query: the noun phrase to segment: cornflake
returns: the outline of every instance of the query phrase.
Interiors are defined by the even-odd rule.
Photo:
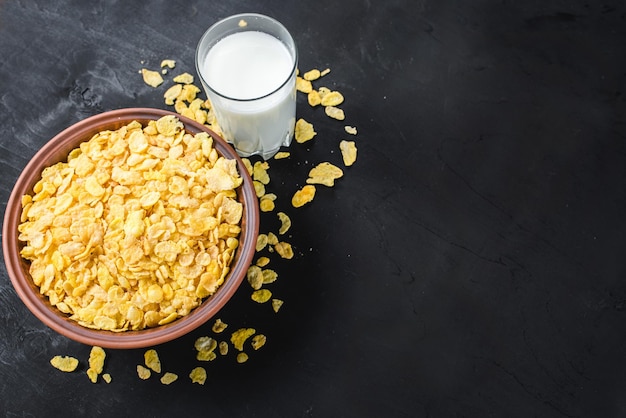
[[[86,373],[92,383],[96,383],[98,375],[102,373],[106,356],[105,352],[102,348],[94,345],[91,349],[89,359],[89,367]]]
[[[196,383],[202,385],[205,383],[207,376],[206,370],[202,367],[196,367],[190,372],[189,376],[192,382],[192,383]]]
[[[226,329],[228,325],[218,318],[214,323],[212,327],[212,331],[215,333],[219,333],[223,332]]]
[[[272,307],[275,313],[277,313],[280,309],[285,301],[278,299],[274,298],[276,299],[272,299]]]
[[[288,158],[290,156],[290,152],[282,151],[277,153],[276,153],[273,158],[277,160],[282,159]]]
[[[357,153],[357,149],[354,141],[350,141],[342,140],[339,145],[342,156],[343,161],[345,166],[350,166],[356,161]]]
[[[170,372],[166,372],[161,378],[160,380],[162,384],[167,385],[171,384],[172,383],[178,379],[178,375],[174,373]]]
[[[315,186],[309,184],[304,186],[299,190],[295,192],[292,198],[292,204],[295,208],[299,208],[312,201],[315,195],[315,190],[316,192]]]
[[[176,61],[171,59],[163,59],[160,65],[162,69],[163,68],[166,67],[172,69],[175,67],[176,63]]]
[[[351,135],[357,135],[357,128],[352,126],[345,126],[344,128],[345,132]]]
[[[68,356],[62,356],[58,355],[53,357],[50,361],[51,365],[61,371],[66,372],[71,372],[75,371],[79,364],[78,359]]]
[[[318,80],[316,79],[320,78],[321,73],[320,72],[318,69],[313,69],[303,74],[303,78],[306,80],[311,81]]]
[[[147,368],[142,365],[137,365],[136,369],[137,371],[138,377],[143,380],[146,380],[150,378],[151,374],[151,370]]]
[[[305,181],[309,184],[321,184],[330,187],[334,186],[335,180],[343,176],[343,170],[340,168],[328,162],[322,162],[312,169],[311,169],[309,173],[309,178]]]
[[[264,267],[269,264],[270,260],[268,257],[262,256],[263,257],[259,257],[256,262],[255,265],[259,267]]]
[[[247,339],[256,333],[256,330],[252,328],[242,328],[232,333],[231,338],[231,342],[235,348],[239,351],[243,351],[243,346]]]
[[[264,346],[267,340],[265,335],[261,334],[257,334],[252,338],[251,345],[254,350],[257,350]]]
[[[306,142],[310,140],[317,134],[314,129],[312,124],[301,118],[296,122],[295,128],[295,132],[294,137],[298,143],[302,143]]]
[[[344,99],[343,95],[340,93],[336,91],[332,91],[325,95],[324,96],[321,100],[321,105],[325,107],[332,106],[337,106],[343,103]]]
[[[292,259],[294,254],[293,251],[291,244],[284,242],[279,242],[273,246],[276,251],[282,258],[287,259]]]
[[[277,215],[281,223],[281,225],[278,231],[280,235],[284,234],[290,229],[291,225],[291,220],[289,216],[283,212],[278,212]]]
[[[297,75],[296,80],[296,89],[301,92],[307,94],[313,90],[311,82]]]
[[[187,73],[183,73],[173,78],[173,81],[176,83],[188,84],[189,85],[193,83],[194,82],[194,78],[191,74]]]
[[[226,341],[221,341],[218,346],[219,347],[219,351],[222,356],[224,356],[228,354],[229,345],[228,344]]]
[[[318,91],[314,90],[312,90],[312,91],[308,93],[307,98],[308,104],[313,107],[320,105],[322,101],[322,99]]]
[[[159,72],[150,70],[143,68],[141,72],[143,79],[144,82],[154,88],[155,88],[162,84],[164,80]]]
[[[144,354],[144,358],[145,364],[148,368],[157,373],[161,373],[161,363],[157,352],[153,349],[148,349]]]
[[[325,108],[325,112],[328,117],[338,120],[343,120],[345,119],[345,115],[343,110],[339,108],[332,106],[326,106]]]
[[[104,373],[106,374],[102,374],[102,378],[105,383],[109,384],[112,380],[112,378],[110,374],[108,373]]]
[[[249,358],[249,357],[246,353],[242,352],[240,353],[238,353],[236,359],[237,363],[245,363]]]
[[[253,289],[257,290],[261,288],[263,284],[263,279],[262,270],[258,265],[253,265],[248,268],[246,276],[248,282]]]
[[[270,290],[266,289],[261,289],[253,292],[251,296],[252,300],[258,303],[264,303],[268,301],[271,298],[272,294]]]

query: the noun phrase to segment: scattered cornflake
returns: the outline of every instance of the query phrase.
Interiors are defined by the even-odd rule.
[[[344,128],[345,132],[351,135],[357,135],[357,128],[352,126],[345,126]]]
[[[221,341],[218,346],[219,347],[219,351],[222,356],[224,356],[228,354],[229,345],[228,344],[226,341]]]
[[[303,206],[313,200],[316,191],[315,186],[309,184],[304,186],[299,190],[295,192],[292,198],[292,207],[298,208]]]
[[[269,165],[267,161],[258,161],[254,163],[252,175],[254,180],[258,181],[266,186],[270,181],[269,175],[267,171],[269,169]]]
[[[231,342],[235,348],[239,351],[243,351],[243,346],[247,339],[256,333],[256,330],[252,328],[242,328],[232,333],[231,338]]]
[[[143,68],[141,71],[142,76],[145,83],[154,88],[155,88],[162,84],[164,80],[163,80],[162,76],[159,72],[150,70]]]
[[[217,356],[215,352],[213,351],[198,351],[196,357],[197,361],[213,361]]]
[[[264,269],[262,272],[263,284],[269,284],[274,282],[277,280],[278,276],[277,272],[271,269]]]
[[[332,106],[329,106],[325,107],[325,114],[331,118],[338,120],[343,120],[345,119],[345,115],[343,110],[339,108]]]
[[[272,307],[275,313],[277,313],[283,305],[284,301],[279,299],[273,298],[271,304],[272,302]]]
[[[192,382],[193,383],[197,383],[203,386],[206,380],[207,376],[206,370],[202,367],[196,367],[190,372],[189,376]]]
[[[228,325],[218,318],[219,319],[216,319],[212,327],[212,331],[215,333],[220,333],[224,331],[228,326]]]
[[[321,71],[320,76],[322,77],[330,73],[330,68],[326,68],[325,70]]]
[[[297,75],[296,80],[296,89],[301,92],[307,94],[313,90],[313,88],[311,82]]]
[[[321,184],[330,187],[334,186],[335,180],[343,176],[343,170],[340,168],[328,162],[322,162],[315,167],[311,169],[309,173],[309,178],[305,181],[309,184]]]
[[[290,156],[290,152],[282,151],[277,153],[276,153],[273,158],[278,160],[279,159],[285,159],[289,157]]]
[[[251,296],[252,300],[258,303],[264,303],[271,299],[272,294],[270,290],[266,289],[260,289],[254,291]]]
[[[356,161],[357,155],[357,149],[354,141],[350,141],[342,140],[339,145],[342,155],[343,161],[345,166],[351,166]]]
[[[175,68],[176,62],[175,60],[169,59],[163,59],[160,65],[161,69],[162,68],[166,67],[171,69]]]
[[[279,242],[273,246],[275,250],[282,258],[287,259],[292,259],[294,255],[294,253],[291,244],[284,242]]]
[[[270,194],[264,194],[260,199],[259,204],[259,208],[261,212],[270,212],[274,210],[275,206],[274,199],[270,197],[269,198]]]
[[[252,338],[251,345],[254,350],[258,350],[259,349],[265,345],[267,339],[265,335],[261,334],[257,334]]]
[[[343,95],[339,92],[335,91],[331,91],[331,92],[325,95],[324,96],[321,100],[321,105],[326,107],[331,106],[337,106],[343,103],[344,99]]]
[[[295,132],[294,137],[298,143],[303,143],[308,141],[312,139],[317,133],[316,133],[312,124],[301,118],[296,122],[295,128]]]
[[[248,282],[253,289],[257,290],[261,288],[263,283],[263,278],[261,266],[253,265],[248,268],[246,276]]]
[[[153,371],[157,373],[161,373],[161,363],[157,351],[154,349],[148,349],[144,354],[144,361],[146,366]]]
[[[238,353],[236,359],[237,363],[244,363],[248,360],[249,356],[246,353],[242,352],[240,353]]]
[[[271,260],[267,257],[264,256],[260,257],[259,257],[256,262],[255,265],[259,267],[264,267],[268,265],[270,261]]]
[[[267,234],[260,233],[257,237],[256,248],[255,248],[257,252],[261,251],[267,246],[268,242],[268,238]]]
[[[249,159],[244,157],[242,160],[250,176],[254,175],[253,174],[253,166],[250,160]]]
[[[199,352],[212,352],[217,346],[217,342],[214,338],[206,336],[202,336],[202,337],[197,338],[194,344],[194,348]]]
[[[150,378],[151,374],[151,370],[147,368],[142,365],[137,365],[136,369],[137,371],[138,377],[143,380],[146,380]]]
[[[174,373],[170,372],[166,372],[161,378],[160,380],[162,384],[167,385],[171,384],[172,383],[178,379],[178,375]]]
[[[267,236],[268,241],[267,241],[269,245],[274,245],[278,243],[278,237],[272,232],[268,232]]]
[[[62,356],[58,355],[53,357],[50,361],[51,365],[61,371],[66,372],[71,372],[75,371],[79,364],[78,359],[70,356]]]
[[[247,22],[246,20],[242,19],[238,22],[238,26],[244,28],[242,27],[246,27],[248,23]]]
[[[179,97],[183,90],[183,85],[181,84],[176,84],[172,86],[164,93],[165,104],[170,105],[174,105],[177,98]]]
[[[193,84],[194,80],[194,77],[190,74],[185,72],[173,78],[174,83],[180,83],[184,84],[189,85]]]
[[[281,225],[278,231],[280,235],[284,235],[290,228],[292,223],[290,218],[286,213],[282,212],[278,212],[277,215],[281,223]]]
[[[266,193],[265,186],[264,184],[257,180],[253,180],[253,184],[255,191],[256,196],[259,198],[263,197],[265,194]]]
[[[321,75],[320,71],[317,69],[313,69],[303,74],[303,78],[306,80],[311,81],[317,80]]]
[[[329,88],[325,87],[319,87],[318,90],[318,94],[319,94],[321,99],[325,97],[327,95],[332,92]]]
[[[313,107],[320,105],[322,101],[321,97],[318,91],[314,90],[312,90],[312,91],[308,93],[307,98],[308,104]]]
[[[102,374],[102,378],[105,383],[109,384],[112,380],[112,378],[110,374],[108,373],[104,373],[106,374]]]
[[[106,356],[104,349],[98,346],[93,346],[91,349],[89,358],[88,363],[89,363],[89,367],[87,371],[87,374],[92,383],[96,383],[98,375],[102,373]]]

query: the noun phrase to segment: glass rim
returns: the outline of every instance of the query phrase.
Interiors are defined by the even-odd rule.
[[[195,61],[196,71],[203,85],[222,98],[237,102],[251,102],[263,99],[273,95],[285,87],[294,75],[296,71],[298,63],[298,50],[292,36],[283,24],[271,17],[262,14],[254,13],[239,13],[219,20],[210,26],[202,35],[196,47],[195,56]],[[269,21],[277,26],[287,34],[293,46],[293,64],[291,70],[286,78],[278,87],[266,94],[256,97],[243,99],[231,97],[220,92],[213,87],[205,78],[200,70],[200,47],[205,43],[209,33],[217,27],[233,20],[243,19],[246,17],[251,17],[263,19]],[[226,37],[235,33],[250,31],[255,31],[265,33],[276,39],[288,48],[291,56],[291,51],[288,45],[280,39],[273,35],[263,31],[255,29],[240,28],[243,30],[226,34],[213,42],[211,46],[207,48],[207,52],[220,41]]]

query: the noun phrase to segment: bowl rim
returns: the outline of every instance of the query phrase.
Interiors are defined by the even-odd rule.
[[[144,348],[161,344],[178,338],[201,326],[214,316],[236,292],[244,278],[254,256],[259,228],[259,208],[251,177],[242,159],[228,143],[210,128],[184,116],[167,110],[153,108],[137,107],[106,111],[86,118],[66,128],[54,136],[35,153],[21,172],[13,188],[6,206],[4,217],[2,243],[4,259],[8,275],[18,296],[31,312],[46,325],[58,333],[83,344],[120,349]],[[42,169],[66,158],[67,154],[80,143],[88,140],[95,134],[106,129],[113,130],[136,120],[143,124],[149,120],[155,120],[168,115],[175,115],[184,125],[186,130],[193,134],[206,131],[213,139],[214,146],[221,155],[235,159],[244,183],[238,188],[238,201],[245,201],[238,247],[231,263],[231,268],[223,283],[213,295],[207,298],[189,314],[170,323],[152,328],[117,332],[91,329],[81,325],[53,306],[40,293],[25,271],[26,263],[15,249],[19,244],[17,227],[21,218],[21,197],[31,191],[34,184],[40,177]]]

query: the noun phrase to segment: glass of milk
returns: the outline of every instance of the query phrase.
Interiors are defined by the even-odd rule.
[[[283,146],[289,146],[294,133],[296,106],[296,87],[297,49],[291,36],[284,26],[272,18],[258,14],[245,13],[231,16],[216,23],[207,30],[198,43],[195,59],[197,72],[214,111],[224,139],[233,145],[240,156],[260,155],[265,159],[269,159]]]

